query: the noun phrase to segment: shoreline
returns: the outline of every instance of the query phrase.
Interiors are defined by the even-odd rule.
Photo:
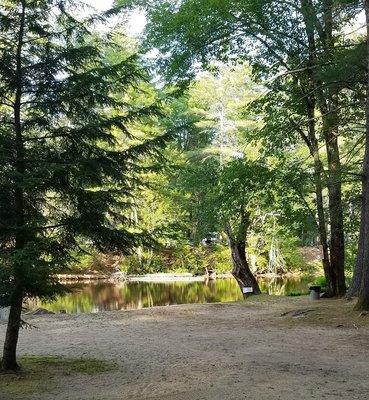
[[[123,273],[114,273],[110,275],[102,274],[61,274],[55,275],[58,281],[63,282],[73,282],[77,281],[82,282],[100,281],[125,282],[160,282],[183,281],[194,282],[199,281],[203,281],[210,278],[206,275],[194,275],[191,273],[159,273],[136,275],[127,275]],[[232,278],[232,274],[219,274],[214,278],[210,279],[227,279]]]
[[[104,274],[61,274],[55,275],[58,281],[63,282],[95,282],[99,281],[126,282],[169,282],[176,281],[193,282],[206,281],[204,280],[229,279],[234,277],[231,273],[223,273],[217,274],[213,277],[209,278],[209,275],[194,275],[191,273],[160,273],[137,275],[128,275],[118,272],[110,275]],[[288,272],[284,274],[272,274],[274,273],[255,274],[256,277],[271,279],[276,278],[287,278],[300,277],[304,274],[300,272]]]

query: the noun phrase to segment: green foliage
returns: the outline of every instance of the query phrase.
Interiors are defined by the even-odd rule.
[[[327,281],[325,277],[324,276],[320,276],[316,278],[312,285],[321,286],[323,289],[327,287]]]
[[[300,251],[301,241],[299,238],[287,235],[279,230],[280,231],[270,232],[265,226],[260,233],[256,235],[249,234],[248,241],[247,253],[251,256],[255,257],[256,270],[259,272],[265,272],[268,270],[269,254],[272,241],[276,241],[280,255],[284,261],[285,265],[285,272],[297,272],[301,271],[310,272],[311,267],[308,264],[304,259]]]
[[[291,297],[295,297],[307,295],[309,293],[307,292],[290,292],[292,293],[288,293],[287,296]]]
[[[228,273],[231,269],[230,255],[227,247],[220,245],[216,245],[211,248],[207,248],[201,245],[195,246],[191,246],[187,244],[181,244],[172,249],[167,249],[152,251],[145,251],[141,253],[139,257],[135,255],[125,257],[121,265],[121,271],[130,274],[168,273],[174,273],[189,272],[195,275],[203,275],[208,267],[215,268],[217,273]]]
[[[278,181],[281,190],[279,194],[274,193],[277,212],[281,214],[279,225],[290,225],[291,236],[299,237],[304,245],[316,245],[319,230],[320,241],[324,241],[326,226],[333,220],[343,219],[329,208],[326,189],[331,190],[329,182],[334,182],[337,187],[342,181],[346,242],[347,268],[352,269],[356,252],[358,230],[354,222],[358,220],[360,183],[357,178],[363,154],[362,147],[366,73],[366,54],[365,41],[359,29],[350,30],[348,26],[355,26],[363,5],[357,1],[322,2],[317,1],[283,2],[276,0],[219,1],[195,0],[168,1],[152,0],[121,0],[121,4],[144,7],[147,19],[144,42],[145,48],[158,50],[155,64],[169,82],[192,90],[193,81],[198,82],[204,74],[204,70],[215,72],[216,80],[209,79],[203,83],[209,92],[202,91],[196,102],[210,121],[218,104],[227,107],[228,102],[227,91],[222,90],[224,80],[219,72],[226,66],[244,63],[246,59],[250,63],[254,79],[261,84],[251,107],[248,103],[243,112],[244,121],[259,121],[253,129],[237,130],[244,135],[245,142],[254,144],[258,155],[274,159],[280,172]],[[339,137],[337,147],[333,150],[336,132],[328,132],[326,127],[337,129]],[[342,168],[332,165],[332,154],[326,154],[329,147],[335,154],[336,164],[342,163]],[[229,83],[230,97],[236,98],[233,85]],[[216,138],[220,128],[213,123]],[[339,194],[333,202],[341,203]],[[295,265],[299,260],[291,259]],[[241,84],[244,90],[248,84]]]
[[[65,272],[67,272],[82,273],[82,272],[86,273],[90,272],[94,263],[95,255],[93,254],[82,254],[78,253],[74,255],[73,260],[68,265],[65,270]]]
[[[216,245],[211,251],[199,245],[204,238],[228,236],[229,243],[248,243],[248,252],[255,257],[257,268],[266,269],[271,242],[276,241],[287,267],[292,270],[307,269],[297,247],[317,244],[319,222],[316,216],[319,176],[321,183],[323,228],[330,220],[327,190],[332,182],[342,181],[347,264],[352,270],[356,251],[360,202],[360,187],[357,175],[361,151],[365,66],[364,40],[360,35],[346,34],[346,28],[355,18],[360,9],[357,2],[339,2],[340,12],[333,15],[332,45],[326,41],[327,15],[319,2],[290,3],[273,0],[222,1],[192,0],[171,1],[149,0],[124,0],[116,2],[127,7],[143,6],[148,17],[143,48],[159,50],[155,65],[174,86],[155,89],[147,71],[143,68],[134,42],[124,36],[122,26],[113,31],[98,32],[95,23],[109,24],[109,19],[117,10],[85,18],[79,2],[48,0],[27,3],[10,0],[0,5],[1,36],[0,41],[0,185],[0,294],[8,298],[17,286],[25,296],[51,296],[63,289],[50,276],[68,267],[74,271],[107,270],[107,254],[127,254],[121,268],[130,273],[181,271],[200,273],[206,266],[216,264],[218,270],[229,270],[225,247]],[[331,118],[337,126],[340,137],[336,154],[342,161],[342,170],[335,178],[324,145],[330,144],[325,129]],[[163,150],[164,131],[171,133],[173,141]],[[342,111],[328,115],[323,110],[334,105]],[[83,255],[85,246],[92,255]]]
[[[204,264],[209,263],[206,254],[197,253],[197,257],[205,260],[193,260],[194,249],[201,240],[213,235],[222,235],[226,225],[232,230],[232,234],[245,238],[240,223],[241,215],[248,214],[248,237],[260,237],[266,244],[261,252],[249,245],[248,252],[257,256],[257,269],[267,269],[269,245],[273,235],[283,242],[286,236],[286,244],[283,249],[290,269],[298,270],[305,267],[297,248],[301,243],[296,237],[302,230],[316,237],[315,221],[311,221],[310,212],[296,193],[295,187],[303,192],[302,197],[310,190],[305,181],[310,177],[295,167],[295,157],[279,159],[261,156],[258,143],[250,143],[249,135],[260,126],[251,109],[246,117],[245,110],[255,96],[256,88],[250,77],[250,70],[245,64],[235,68],[223,67],[213,73],[205,74],[190,86],[187,96],[176,99],[164,119],[167,128],[176,132],[173,145],[166,148],[168,166],[162,171],[146,177],[154,182],[136,204],[138,225],[144,227],[161,227],[158,231],[158,241],[171,249],[172,256],[178,252],[179,263],[168,259],[159,251],[153,251],[143,247],[141,257],[131,256],[124,263],[124,270],[134,273],[144,272],[183,271],[195,272],[204,268]],[[225,256],[220,269],[230,271],[230,256]],[[286,182],[295,184],[291,190],[286,190]],[[279,231],[273,231],[273,220]]]
[[[93,249],[89,249],[88,253],[83,253],[79,252],[72,255],[73,259],[69,264],[64,267],[63,272],[67,274],[73,273],[82,274],[98,273],[103,274],[109,274],[115,272],[118,268],[120,262],[123,256],[120,252],[110,253],[100,253]]]
[[[80,2],[45,0],[34,2],[21,2],[10,0],[0,4],[1,35],[0,40],[0,150],[0,231],[1,293],[9,296],[15,288],[25,296],[51,296],[63,288],[50,277],[71,261],[71,251],[76,252],[84,242],[99,251],[119,251],[127,253],[138,243],[149,239],[148,233],[133,229],[130,214],[132,198],[142,183],[141,174],[147,167],[149,157],[157,155],[164,140],[157,135],[159,129],[151,134],[137,134],[138,126],[158,113],[156,99],[139,104],[134,93],[144,86],[149,76],[139,63],[139,56],[128,51],[116,32],[96,33],[95,22],[109,23],[108,15],[97,15],[85,18],[76,16],[83,9]]]
[[[299,247],[301,243],[299,238],[295,237],[289,237],[284,236],[278,237],[280,246],[280,250],[283,257],[286,263],[286,265],[289,271],[303,271],[307,269],[307,264],[304,260],[300,251],[299,252]]]
[[[230,251],[228,246],[218,245],[217,245],[213,248],[214,260],[214,266],[217,273],[230,273],[232,268]]]

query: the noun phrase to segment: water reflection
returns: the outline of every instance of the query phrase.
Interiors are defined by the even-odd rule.
[[[33,301],[29,304],[31,308],[43,307],[51,311],[58,312],[64,310],[69,313],[77,313],[96,312],[110,310],[119,310],[140,309],[146,307],[191,303],[202,303],[225,302],[241,300],[242,296],[235,279],[220,279],[215,281],[203,282],[168,282],[164,283],[152,282],[131,282],[118,284],[103,282],[80,284],[71,292],[49,303],[45,303],[38,301]],[[306,292],[308,279],[258,279],[262,291],[272,294],[285,295],[295,292]]]
[[[263,293],[267,293],[272,295],[276,295],[283,296],[296,294],[301,293],[308,293],[308,287],[314,279],[313,277],[295,277],[283,278],[259,278],[258,281],[260,288]]]

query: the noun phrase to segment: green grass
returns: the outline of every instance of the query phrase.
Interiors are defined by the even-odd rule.
[[[76,358],[78,359],[60,357],[56,356],[26,356],[22,357],[20,363],[25,368],[32,368],[49,367],[59,369],[61,370],[61,372],[92,374],[101,373],[109,371],[113,369],[114,365],[104,361],[91,358]]]
[[[19,359],[19,363],[21,367],[20,371],[16,373],[1,373],[0,378],[0,393],[11,399],[44,392],[54,388],[59,376],[71,376],[75,374],[84,374],[91,375],[109,372],[116,369],[116,365],[106,361],[89,358],[69,358],[57,356],[24,356]]]
[[[309,294],[309,292],[291,292],[286,295],[288,297],[292,297],[305,296]]]

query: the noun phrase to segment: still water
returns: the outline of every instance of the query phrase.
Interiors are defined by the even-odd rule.
[[[173,282],[129,282],[116,284],[108,282],[100,282],[77,284],[73,286],[73,291],[49,303],[34,301],[28,305],[32,308],[42,307],[54,312],[64,310],[68,313],[86,313],[113,310],[124,310],[140,309],[146,307],[191,303],[205,303],[237,301],[243,299],[240,290],[235,280],[231,278],[205,282],[185,282],[181,281]],[[311,278],[278,278],[270,279],[260,278],[259,283],[263,292],[278,295],[289,295],[293,293],[306,293]]]

